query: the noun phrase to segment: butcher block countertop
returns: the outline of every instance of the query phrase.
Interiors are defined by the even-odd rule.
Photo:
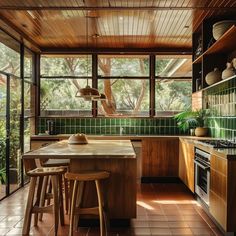
[[[134,150],[130,140],[89,140],[89,144],[78,144],[74,145],[68,144],[68,140],[63,140],[58,142],[36,150],[24,154],[23,157],[28,159],[33,158],[38,158],[63,159],[68,158],[66,159],[91,158],[136,158]]]

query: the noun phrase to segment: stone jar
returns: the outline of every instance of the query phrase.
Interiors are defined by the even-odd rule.
[[[208,73],[205,78],[207,84],[210,85],[211,85],[222,80],[221,76],[222,74],[219,70],[218,68],[214,68],[214,70]]]
[[[232,63],[227,62],[229,63],[226,64],[226,68],[222,73],[222,79],[226,79],[230,77],[235,75],[234,69]]]

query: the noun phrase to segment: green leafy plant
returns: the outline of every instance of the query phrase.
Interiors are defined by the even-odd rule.
[[[1,168],[0,171],[0,182],[1,184],[5,184],[6,182],[6,168],[4,167],[5,168]]]
[[[210,111],[206,109],[200,109],[195,111],[189,110],[184,111],[175,115],[174,118],[175,119],[177,120],[177,124],[181,130],[186,131],[191,128],[202,127],[204,127],[206,122],[206,120],[210,115]]]

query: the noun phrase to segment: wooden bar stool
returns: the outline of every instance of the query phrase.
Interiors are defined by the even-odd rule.
[[[52,189],[52,185],[49,176],[46,176],[44,179],[42,189],[40,200],[40,206],[44,206],[45,205],[45,201],[47,201],[47,205],[51,204],[50,203],[50,199],[52,198],[52,193],[51,195]],[[70,160],[68,159],[41,159],[40,162],[41,166],[44,167],[64,167],[68,170],[70,162]],[[69,184],[63,173],[62,179],[64,184],[62,184],[62,182],[61,178],[59,184],[63,185],[64,192],[65,196],[65,206],[66,214],[68,214],[69,208]],[[42,220],[43,215],[42,212],[39,216],[39,220]]]
[[[59,178],[66,172],[65,168],[61,167],[53,167],[49,168],[38,168],[31,170],[25,173],[30,177],[30,184],[28,198],[25,213],[23,228],[22,235],[29,235],[31,220],[32,214],[35,214],[36,216],[40,213],[53,213],[54,215],[54,229],[55,227],[54,235],[57,235],[59,216],[59,211],[60,213],[60,219],[61,225],[64,225],[64,216],[62,198],[62,190],[60,187]],[[34,200],[35,192],[39,192],[42,186],[38,185],[38,189],[36,189],[37,181],[41,179],[42,178],[50,176],[52,180],[53,197],[54,203],[51,205],[43,207],[40,207],[39,204],[38,199],[34,204]],[[35,222],[37,225],[37,216]]]
[[[100,182],[101,180],[109,178],[110,174],[109,172],[103,171],[83,171],[85,172],[76,173],[72,173],[66,172],[65,177],[69,180],[74,181],[74,184],[72,196],[70,214],[70,225],[69,236],[73,236],[73,231],[75,220],[75,215],[97,215],[99,216],[100,224],[100,235],[102,236],[106,235],[107,231],[107,226],[105,217],[104,204],[103,196],[101,190],[101,184]],[[88,182],[86,181],[94,181],[96,186],[97,195],[98,201],[98,206],[89,208],[83,208],[81,207],[81,203],[83,191],[84,182]]]

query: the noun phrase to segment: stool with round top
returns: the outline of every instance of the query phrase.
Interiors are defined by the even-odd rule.
[[[107,234],[107,227],[105,210],[104,205],[104,197],[102,193],[101,185],[101,181],[109,178],[110,174],[109,172],[105,171],[85,171],[83,172],[77,173],[73,173],[67,172],[65,175],[66,178],[71,181],[75,181],[74,182],[72,197],[71,201],[70,218],[70,223],[69,236],[73,236],[74,223],[75,219],[75,215],[79,216],[80,215],[97,215],[99,216],[100,226],[100,236],[103,236]],[[84,186],[84,182],[88,182],[86,181],[91,181],[95,182],[96,189],[98,202],[98,206],[87,208],[81,207],[81,202]]]
[[[57,235],[58,228],[59,216],[60,214],[60,219],[61,225],[64,225],[63,199],[62,196],[62,189],[60,185],[59,180],[64,173],[65,175],[66,169],[63,167],[53,167],[45,168],[39,167],[41,168],[36,168],[32,170],[27,171],[26,173],[30,178],[30,182],[28,198],[26,206],[24,221],[23,226],[22,235],[29,235],[31,220],[32,214],[38,215],[40,213],[50,213],[54,214],[54,235]],[[52,181],[52,188],[53,204],[46,206],[40,206],[39,202],[36,198],[35,202],[35,195],[41,192],[42,188],[42,184],[39,184],[42,178],[50,176]],[[37,218],[36,216],[35,224],[37,224]],[[37,179],[39,183],[37,185]]]

